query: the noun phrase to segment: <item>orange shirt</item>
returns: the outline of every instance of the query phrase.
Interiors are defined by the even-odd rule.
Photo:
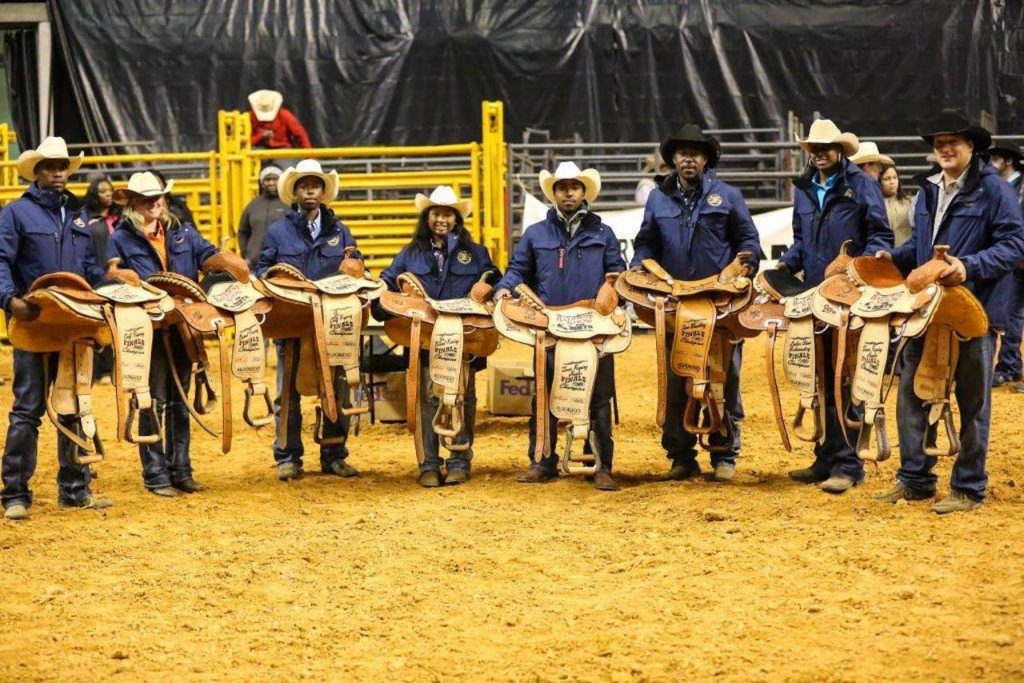
[[[144,234],[154,248],[160,258],[163,269],[167,270],[167,261],[165,239],[165,231],[162,224],[158,224],[157,230],[152,234]]]

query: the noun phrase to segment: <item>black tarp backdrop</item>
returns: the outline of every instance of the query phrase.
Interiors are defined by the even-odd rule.
[[[305,124],[315,145],[446,143],[480,138],[480,100],[503,99],[507,134],[513,138],[526,126],[546,128],[562,139],[576,133],[592,141],[652,141],[692,119],[708,127],[779,126],[790,109],[807,121],[815,110],[834,118],[846,129],[879,134],[913,133],[922,114],[951,105],[975,117],[982,109],[995,114],[1003,132],[1016,132],[1024,69],[1018,44],[1023,26],[1021,0],[407,0],[49,0],[61,51],[67,61],[84,128],[92,141],[157,138],[160,150],[191,150],[215,146],[218,109],[247,108],[246,93],[263,87],[283,91],[286,104]]]
[[[35,30],[23,29],[4,32],[5,73],[9,89],[11,114],[21,150],[33,147],[39,136],[38,115],[37,52],[37,38]]]

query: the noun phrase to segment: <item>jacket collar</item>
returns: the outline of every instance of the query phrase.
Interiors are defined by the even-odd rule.
[[[996,176],[1000,175],[992,165],[983,162],[976,153],[969,164],[963,184],[959,194],[965,195],[975,190],[980,184],[982,177],[991,175]],[[935,174],[932,172],[928,172],[914,177],[920,187],[928,191],[929,187],[937,187],[928,180]]]
[[[318,239],[335,232],[337,222],[334,213],[327,205],[320,204],[320,231]],[[309,221],[304,211],[298,210],[294,204],[286,217],[301,234],[304,230],[305,237],[309,235],[308,227]]]
[[[676,195],[679,187],[678,172],[674,171],[664,176],[659,176],[655,178],[660,190],[668,196]],[[705,168],[701,180],[701,194],[707,194],[713,184],[717,179],[715,171],[711,169]]]
[[[859,167],[849,161],[846,157],[842,157],[838,165],[839,167],[834,187],[837,189],[849,184],[850,178],[857,174],[863,174]],[[808,168],[799,176],[792,181],[793,185],[800,189],[809,191],[813,189],[814,185],[812,179],[818,174],[818,170],[812,166],[808,166]]]
[[[29,199],[38,205],[45,209],[56,211],[63,205],[68,211],[76,211],[82,208],[82,203],[76,196],[66,189],[59,192],[40,189],[34,181],[29,186],[22,196]]]

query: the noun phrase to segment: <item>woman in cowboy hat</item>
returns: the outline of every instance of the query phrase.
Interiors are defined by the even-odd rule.
[[[250,104],[251,146],[271,149],[292,148],[311,148],[312,144],[305,129],[291,111],[282,106],[284,97],[280,92],[263,89],[249,94],[248,99]]]
[[[429,297],[436,300],[468,298],[471,287],[487,273],[500,278],[501,272],[492,262],[486,247],[474,242],[464,223],[472,210],[472,200],[458,200],[451,186],[439,186],[428,196],[417,194],[414,203],[420,215],[412,239],[380,275],[392,291],[400,291],[397,276],[406,272],[414,274],[423,285]],[[419,415],[421,423],[422,445],[425,458],[419,469],[419,483],[425,487],[437,487],[443,484],[460,484],[469,480],[475,422],[476,404],[475,373],[486,364],[485,358],[473,362],[467,379],[464,432],[453,441],[459,444],[470,444],[469,450],[452,452],[446,464],[439,457],[439,439],[432,426],[432,419],[438,407],[438,399],[430,389],[427,351],[419,351],[423,355]],[[382,317],[379,305],[375,310],[376,317]],[[442,463],[446,469],[446,476],[441,473]]]
[[[884,164],[894,165],[893,160],[889,157],[880,153],[876,143],[868,141],[860,141],[856,154],[850,157],[849,161],[855,164],[864,172],[876,180],[880,180],[882,168]]]
[[[124,203],[121,220],[107,242],[107,258],[119,258],[121,267],[134,270],[143,280],[158,272],[173,272],[197,281],[202,264],[219,250],[199,234],[193,225],[179,222],[167,209],[165,197],[173,186],[173,179],[165,187],[152,172],[133,173],[127,187],[115,191],[115,200]],[[194,493],[205,489],[193,477],[190,455],[190,432],[189,413],[173,382],[172,362],[186,393],[190,385],[192,365],[182,339],[176,330],[164,330],[169,336],[173,355],[169,357],[162,343],[155,344],[152,353],[149,383],[151,392],[163,424],[164,442],[138,446],[144,484],[150,492],[163,497],[175,497],[181,492]],[[145,434],[159,433],[159,426],[152,423],[148,412],[140,415],[140,433]]]

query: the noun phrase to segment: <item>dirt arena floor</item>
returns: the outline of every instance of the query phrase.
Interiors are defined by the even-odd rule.
[[[413,444],[401,425],[368,425],[349,442],[360,479],[346,480],[315,474],[287,484],[275,479],[269,433],[240,432],[231,455],[220,455],[215,440],[194,429],[193,454],[197,478],[211,487],[206,493],[164,501],[143,491],[135,451],[113,443],[94,490],[117,501],[106,511],[61,511],[55,503],[54,430],[45,422],[31,520],[0,525],[3,595],[0,607],[0,680],[135,679],[582,680],[1022,680],[1024,674],[1024,467],[1019,459],[1024,438],[1024,396],[997,389],[990,456],[991,498],[979,512],[938,518],[922,503],[883,507],[870,498],[891,484],[898,457],[870,473],[864,485],[838,498],[787,480],[786,471],[811,461],[805,444],[786,454],[773,427],[760,341],[746,345],[744,454],[733,484],[655,482],[666,465],[653,424],[655,392],[653,339],[639,336],[617,365],[622,420],[615,433],[621,493],[599,493],[581,479],[565,478],[544,486],[517,485],[512,476],[525,465],[526,419],[481,417],[471,483],[427,491],[416,485]],[[98,387],[98,414],[110,425],[111,389]],[[498,354],[526,358],[526,351],[508,343]],[[2,415],[10,405],[10,385],[0,389]],[[10,377],[10,354],[4,350],[0,374]],[[946,493],[949,463],[941,463],[941,492]]]

